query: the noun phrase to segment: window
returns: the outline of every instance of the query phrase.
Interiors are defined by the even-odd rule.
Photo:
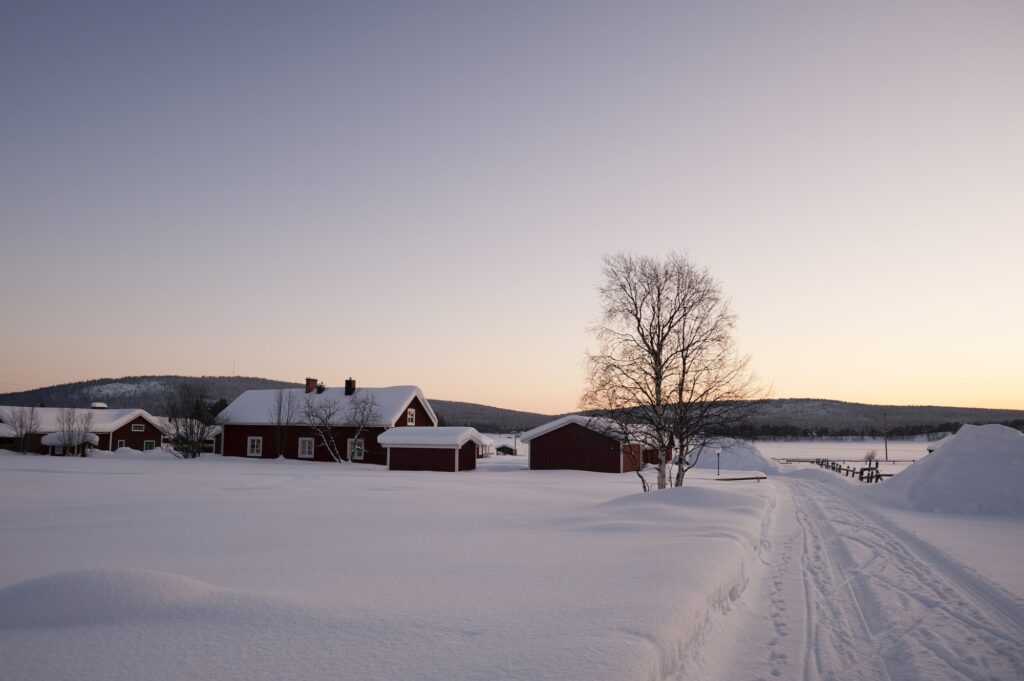
[[[143,451],[147,451],[155,449],[155,440],[145,440],[143,444]]]
[[[347,441],[347,451],[349,459],[353,461],[360,461],[364,460],[365,450],[364,445],[364,441],[362,438],[356,439],[350,437]]]
[[[298,458],[303,459],[314,459],[314,438],[304,437],[300,437],[298,440]]]
[[[64,453],[64,447],[62,446],[57,446],[56,445],[54,454],[63,455]]]
[[[249,437],[247,440],[247,456],[252,457],[262,457],[262,437]]]
[[[118,439],[117,442],[116,448],[119,449],[125,447],[125,440],[123,439]]]
[[[137,423],[136,424],[132,424],[131,431],[134,432],[144,432],[145,430],[145,424],[141,424]]]
[[[416,426],[416,410],[413,408],[409,408],[407,411],[407,426]]]

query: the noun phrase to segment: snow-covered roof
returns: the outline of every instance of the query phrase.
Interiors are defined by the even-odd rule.
[[[473,427],[398,427],[387,430],[377,437],[378,444],[384,447],[434,448],[457,448],[472,440],[481,445],[484,439]]]
[[[16,437],[16,431],[12,427],[2,423],[0,423],[0,438],[12,438]]]
[[[97,446],[99,443],[99,437],[92,433],[67,434],[63,432],[54,432],[44,435],[41,439],[41,443],[46,446],[77,446],[85,442]]]
[[[95,433],[107,433],[112,432],[141,416],[156,427],[160,428],[158,420],[143,409],[76,409],[75,412],[87,412],[92,414],[92,421],[88,431]],[[57,407],[35,407],[38,426],[33,432],[38,433],[51,433],[60,430],[59,414],[65,409]],[[12,410],[24,408],[13,406],[0,406],[0,420],[9,425],[14,421]]]
[[[414,398],[418,399],[436,426],[437,418],[421,390],[415,386],[392,386],[377,388],[357,388],[352,395],[345,395],[345,388],[328,388],[322,393],[312,392],[306,393],[304,388],[285,389],[281,391],[296,401],[295,424],[304,422],[302,413],[308,398],[314,406],[332,400],[338,403],[339,426],[349,421],[349,414],[355,398],[374,397],[380,418],[367,425],[379,427],[393,426],[405,414],[405,410]],[[270,425],[276,422],[272,415],[279,390],[275,389],[246,391],[232,402],[221,413],[221,418],[226,424]]]
[[[524,443],[558,429],[569,424],[575,424],[602,434],[617,440],[623,440],[622,425],[608,418],[571,414],[554,420],[524,433],[519,437]],[[625,442],[631,442],[635,438],[627,438]]]

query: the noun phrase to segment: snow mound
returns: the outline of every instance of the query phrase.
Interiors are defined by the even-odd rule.
[[[716,448],[721,446],[720,467],[722,471],[744,471],[749,472],[776,473],[780,470],[779,466],[773,461],[764,456],[752,443],[740,440],[730,439],[721,439],[712,442],[702,449],[695,468],[715,470],[718,466],[716,459]]]
[[[884,503],[911,510],[943,513],[1024,515],[1024,434],[1009,427],[992,424],[981,426],[965,425],[933,453],[913,464],[904,471],[866,492],[872,497]]]
[[[165,572],[139,570],[101,569],[58,573],[22,582],[0,589],[0,629],[13,629],[108,624],[118,624],[139,619],[164,619],[173,617],[226,592],[222,588],[197,580]]]

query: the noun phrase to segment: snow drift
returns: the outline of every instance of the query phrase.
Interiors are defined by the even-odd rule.
[[[931,454],[885,482],[865,491],[868,495],[885,504],[917,511],[970,514],[1003,514],[1024,515],[1024,434],[1012,428],[993,424],[981,426],[965,425],[953,436]]]
[[[722,471],[732,471],[760,472],[768,474],[780,472],[778,465],[766,457],[750,442],[732,439],[721,439],[711,443],[701,451],[699,458],[695,467],[715,470],[719,463]],[[716,447],[721,447],[720,463],[716,461]]]
[[[114,624],[147,619],[166,619],[182,614],[198,604],[207,603],[223,594],[224,590],[201,581],[169,573],[148,570],[94,569],[58,573],[19,583],[0,589],[0,629],[11,629],[108,624]]]

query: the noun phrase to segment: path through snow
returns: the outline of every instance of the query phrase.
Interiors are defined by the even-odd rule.
[[[738,639],[745,642],[743,650],[732,650],[734,668],[729,678],[874,681],[959,680],[1009,681],[1024,678],[1024,604],[874,512],[847,484],[812,471],[773,478],[780,487],[768,569],[760,586],[759,604]]]

